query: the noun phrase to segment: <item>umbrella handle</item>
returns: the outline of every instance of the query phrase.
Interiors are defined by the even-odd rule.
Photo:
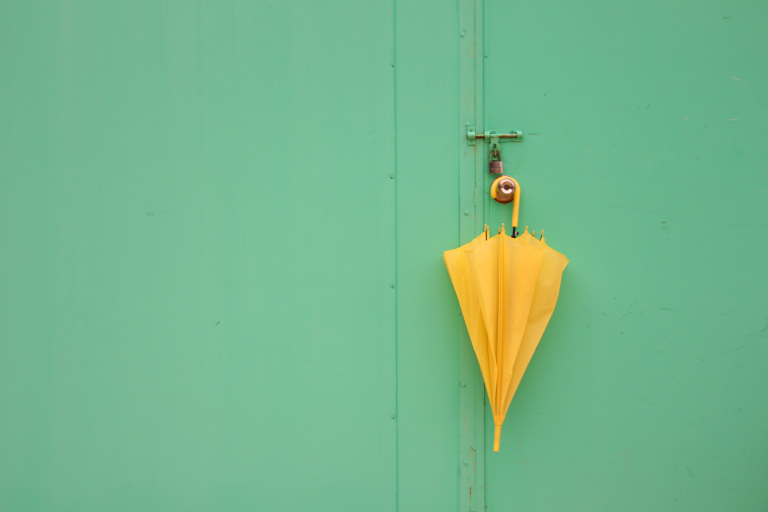
[[[519,211],[521,192],[521,188],[518,182],[514,178],[507,176],[501,176],[496,178],[492,184],[490,192],[492,198],[500,202],[513,202],[512,224],[513,230],[513,237],[516,237],[516,228],[518,227],[519,219]],[[514,190],[512,200],[500,201],[497,199],[499,191],[499,182],[504,179],[511,180],[514,184]]]
[[[502,425],[495,425],[494,432],[494,442],[493,451],[495,452],[499,452],[500,442],[500,437],[501,433]]]

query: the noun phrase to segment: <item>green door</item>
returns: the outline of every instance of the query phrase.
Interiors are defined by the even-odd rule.
[[[500,453],[486,453],[486,504],[491,512],[577,510],[602,511],[760,511],[768,505],[768,426],[767,240],[768,147],[763,140],[768,126],[768,5],[760,1],[532,2],[485,0],[484,112],[486,129],[515,127],[526,131],[526,140],[503,152],[505,169],[523,186],[521,223],[546,232],[549,243],[569,256],[557,310],[507,414]],[[506,208],[491,208],[492,225],[507,220]]]

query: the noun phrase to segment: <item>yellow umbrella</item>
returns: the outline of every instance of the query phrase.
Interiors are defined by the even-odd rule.
[[[512,236],[506,235],[503,225],[496,236],[489,238],[487,225],[485,232],[466,245],[444,253],[444,259],[459,302],[480,367],[492,409],[495,424],[494,451],[498,451],[502,424],[513,396],[554,310],[559,291],[561,275],[568,261],[565,256],[550,248],[543,237],[539,241],[526,230],[520,237],[516,236],[520,198],[520,185],[515,181]]]

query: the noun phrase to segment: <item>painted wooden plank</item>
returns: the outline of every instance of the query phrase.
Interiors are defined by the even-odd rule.
[[[460,244],[467,243],[483,230],[487,199],[485,191],[485,172],[483,166],[484,145],[472,146],[467,143],[466,130],[469,126],[483,130],[483,45],[482,0],[462,0],[459,5],[460,27],[460,123],[457,143],[460,150],[459,181],[460,204],[458,214],[460,221]],[[460,335],[460,409],[459,434],[460,438],[459,455],[460,468],[459,477],[459,511],[484,511],[484,416],[485,390],[475,354],[468,337],[463,318],[456,319],[457,331]]]

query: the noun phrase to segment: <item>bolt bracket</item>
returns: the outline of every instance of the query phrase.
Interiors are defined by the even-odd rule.
[[[503,142],[518,142],[522,140],[523,136],[523,132],[519,130],[499,131],[487,131],[479,133],[476,131],[474,127],[467,127],[467,136],[468,144],[474,145],[479,141],[488,141],[497,144]]]

